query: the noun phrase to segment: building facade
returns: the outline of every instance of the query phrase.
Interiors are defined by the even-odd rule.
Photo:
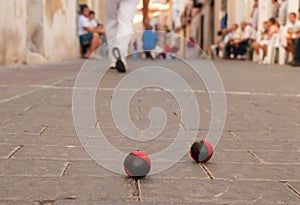
[[[45,63],[77,58],[80,56],[80,49],[78,40],[77,27],[78,8],[80,4],[86,4],[96,13],[96,17],[100,22],[104,22],[104,0],[11,0],[7,1],[0,1],[0,65],[28,64]],[[153,24],[159,24],[163,25],[167,24],[170,26],[172,22],[170,19],[171,13],[170,0],[153,0],[150,7]],[[139,10],[134,19],[135,23],[134,27],[136,31],[143,30],[142,23],[141,4],[139,4]]]
[[[104,22],[104,0],[28,0],[24,1],[16,0],[11,0],[7,1],[0,1],[0,65],[43,63],[78,58],[80,54],[77,29],[78,4],[87,4],[90,8],[96,12],[96,17],[100,22]],[[207,52],[209,48],[218,38],[216,34],[220,29],[230,25],[244,21],[250,22],[250,16],[254,0],[196,0],[201,7],[192,9],[192,17],[188,31],[188,37],[193,37],[203,50]],[[179,0],[151,0],[150,13],[153,25],[157,25],[160,31],[171,30],[174,23],[174,2]],[[261,26],[262,22],[270,18],[272,0],[259,0],[259,25]],[[135,31],[139,31],[143,30],[142,23],[141,2],[138,7],[138,12],[134,19],[134,27]],[[300,4],[299,0],[288,0],[288,12],[298,12]]]
[[[15,0],[11,0],[7,1],[0,1],[0,65],[24,64],[49,62],[75,58],[79,56],[76,20],[74,21],[77,17],[77,2],[73,0],[29,0],[25,1]]]
[[[226,23],[227,27],[236,23],[239,24],[243,21],[250,22],[251,20],[251,12],[254,4],[254,0],[202,0],[202,7],[198,11],[193,17],[192,23],[191,27],[192,27],[190,35],[196,38],[198,43],[203,50],[207,52],[211,44],[212,44],[218,40],[217,32],[222,29],[222,25],[225,15],[227,15],[227,19]],[[272,0],[259,0],[259,29],[261,29],[263,22],[267,20],[271,17],[272,11]],[[300,0],[288,0],[288,13],[292,12],[296,12],[298,15],[298,10],[300,6]],[[282,0],[277,0],[280,2]]]

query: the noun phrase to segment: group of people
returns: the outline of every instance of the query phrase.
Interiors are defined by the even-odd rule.
[[[128,48],[133,30],[133,18],[136,12],[138,0],[105,0],[105,7],[104,9],[105,13],[104,32],[103,25],[98,23],[94,18],[95,14],[93,11],[90,11],[87,5],[82,5],[80,9],[80,14],[78,18],[78,31],[81,48],[88,48],[83,50],[83,58],[100,58],[97,54],[97,50],[103,42],[103,35],[105,35],[107,39],[108,45],[108,55],[111,62],[111,68],[123,73],[127,71],[127,66],[126,57],[128,54]],[[149,0],[143,0],[143,24],[146,29],[150,24],[150,19],[148,13]]]
[[[217,32],[220,39],[217,43],[211,46],[210,50],[210,54],[212,57],[217,56],[227,59],[246,59],[246,54],[251,54],[250,59],[251,59],[253,51],[258,57],[261,50],[263,54],[262,58],[258,58],[258,62],[266,63],[268,52],[268,46],[274,43],[274,37],[278,38],[281,46],[285,48],[287,53],[292,53],[294,61],[288,63],[296,66],[300,66],[300,8],[298,15],[293,12],[288,14],[287,8],[288,4],[287,0],[283,0],[281,4],[276,0],[272,0],[273,5],[272,16],[268,21],[263,22],[263,29],[259,31],[258,19],[259,15],[258,0],[255,0],[252,12],[251,13],[251,23],[243,22],[239,25],[235,24],[228,28]]]
[[[78,21],[78,30],[80,42],[82,49],[82,53],[84,58],[94,58],[98,59],[102,58],[97,54],[97,49],[104,43],[105,39],[105,32],[102,24],[99,23],[95,18],[95,12],[90,10],[87,5],[82,5],[80,8],[80,13]],[[164,50],[159,46],[159,39],[157,33],[153,29],[153,27],[149,24],[145,24],[145,30],[143,33],[141,40],[142,40],[144,53],[142,53],[142,57],[146,59],[147,58],[154,59],[159,56],[154,52],[154,50],[158,51],[160,49]],[[125,30],[124,28],[121,32],[123,33],[120,36],[121,40],[118,42],[122,45],[123,40],[127,40],[128,31],[132,29],[129,28],[130,25],[124,25]],[[118,28],[117,24],[113,29],[111,24],[108,24],[109,30]],[[115,44],[119,40],[113,39],[114,40],[108,43]],[[133,44],[135,50],[137,50],[137,40]],[[109,54],[113,62],[115,60],[113,55]],[[127,53],[124,50],[123,53]],[[130,19],[127,20],[130,22]]]
[[[80,14],[78,18],[78,32],[80,43],[80,44],[82,48],[83,57],[86,58],[92,57],[93,58],[101,58],[96,54],[96,50],[100,47],[103,42],[103,38],[105,34],[105,32],[102,24],[98,23],[96,19],[95,18],[95,13],[94,11],[90,11],[87,5],[82,5],[80,8]]]

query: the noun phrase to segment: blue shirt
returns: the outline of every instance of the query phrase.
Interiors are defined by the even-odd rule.
[[[155,49],[157,42],[159,42],[159,39],[157,33],[154,32],[150,30],[145,30],[143,34],[142,40],[143,42],[143,49],[146,50],[151,50]]]

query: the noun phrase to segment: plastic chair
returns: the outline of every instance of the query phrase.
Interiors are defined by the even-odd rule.
[[[270,44],[268,45],[267,52],[267,56],[265,58],[264,62],[267,64],[274,64],[275,62],[275,57],[277,49],[280,49],[281,47],[280,41],[281,39],[281,35],[279,34],[273,34]]]

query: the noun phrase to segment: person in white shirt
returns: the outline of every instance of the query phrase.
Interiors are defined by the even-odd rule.
[[[106,40],[105,31],[103,25],[98,22],[95,17],[95,13],[94,11],[90,11],[89,18],[90,23],[90,27],[94,29],[97,29],[99,35],[101,40],[102,45],[103,44],[107,42]]]
[[[259,16],[259,10],[258,5],[259,7],[259,2],[258,0],[254,0],[253,11],[252,9],[251,16],[251,23],[254,29],[257,30],[258,26]]]
[[[253,49],[257,56],[258,54],[259,56],[259,52],[260,48],[266,43],[262,43],[265,42],[268,40],[269,36],[268,37],[269,29],[270,25],[268,21],[264,21],[266,22],[263,22],[263,29],[259,34],[258,32],[256,40],[252,45]]]
[[[288,1],[286,0],[282,0],[282,2],[279,9],[278,21],[279,25],[283,26],[281,25],[285,26],[287,22],[288,12]]]
[[[234,54],[238,59],[243,59],[245,56],[248,44],[249,45],[251,45],[256,38],[256,32],[254,28],[250,25],[245,22],[243,22],[241,23],[241,27],[242,33],[240,39],[239,39],[235,41]]]
[[[97,28],[98,27],[98,23],[96,19],[95,18],[95,12],[94,11],[90,11],[89,15],[90,25],[91,28]]]
[[[111,63],[111,68],[116,68],[120,72],[126,72],[127,68],[127,64],[125,59],[128,54],[128,46],[130,42],[132,31],[133,33],[133,18],[136,12],[137,8],[138,0],[105,0],[105,21],[104,26],[105,24],[106,35],[108,42],[109,56]],[[144,7],[143,8],[143,22],[144,26],[148,25],[150,24],[150,20],[148,16],[148,8],[149,0],[143,0]]]
[[[99,37],[99,33],[98,35],[99,29],[97,28],[93,28],[90,26],[90,22],[88,18],[90,13],[89,9],[87,5],[83,5],[80,9],[80,14],[78,18],[78,33],[81,47],[85,47],[89,46],[85,54],[84,52],[84,58],[90,58],[88,57],[100,59],[99,58],[95,52],[101,44],[101,40]]]
[[[294,62],[293,62],[289,65],[296,66],[300,66],[300,30],[296,30],[295,32],[294,47],[295,48],[294,51]],[[299,10],[298,23],[300,20],[300,8]]]
[[[224,59],[232,58],[230,57],[233,55],[234,45],[234,40],[237,35],[236,34],[238,29],[238,25],[236,24],[235,24],[228,29],[227,28],[226,34],[224,38],[223,42],[225,46],[224,47],[224,51],[223,55]]]
[[[267,55],[268,46],[273,43],[272,39],[274,35],[276,35],[280,33],[279,27],[277,22],[275,18],[271,17],[268,22],[264,22],[264,27],[265,31],[262,32],[261,38],[257,39],[257,41],[253,43],[253,47],[256,54],[259,54],[259,50],[262,49],[263,53],[263,58],[259,60],[263,61]]]
[[[286,30],[287,46],[285,47],[287,51],[287,52],[291,52],[294,56],[295,54],[295,48],[294,43],[295,45],[295,39],[297,38],[300,31],[300,22],[297,18],[297,17],[296,13],[293,12],[289,14],[289,22],[286,26]]]

